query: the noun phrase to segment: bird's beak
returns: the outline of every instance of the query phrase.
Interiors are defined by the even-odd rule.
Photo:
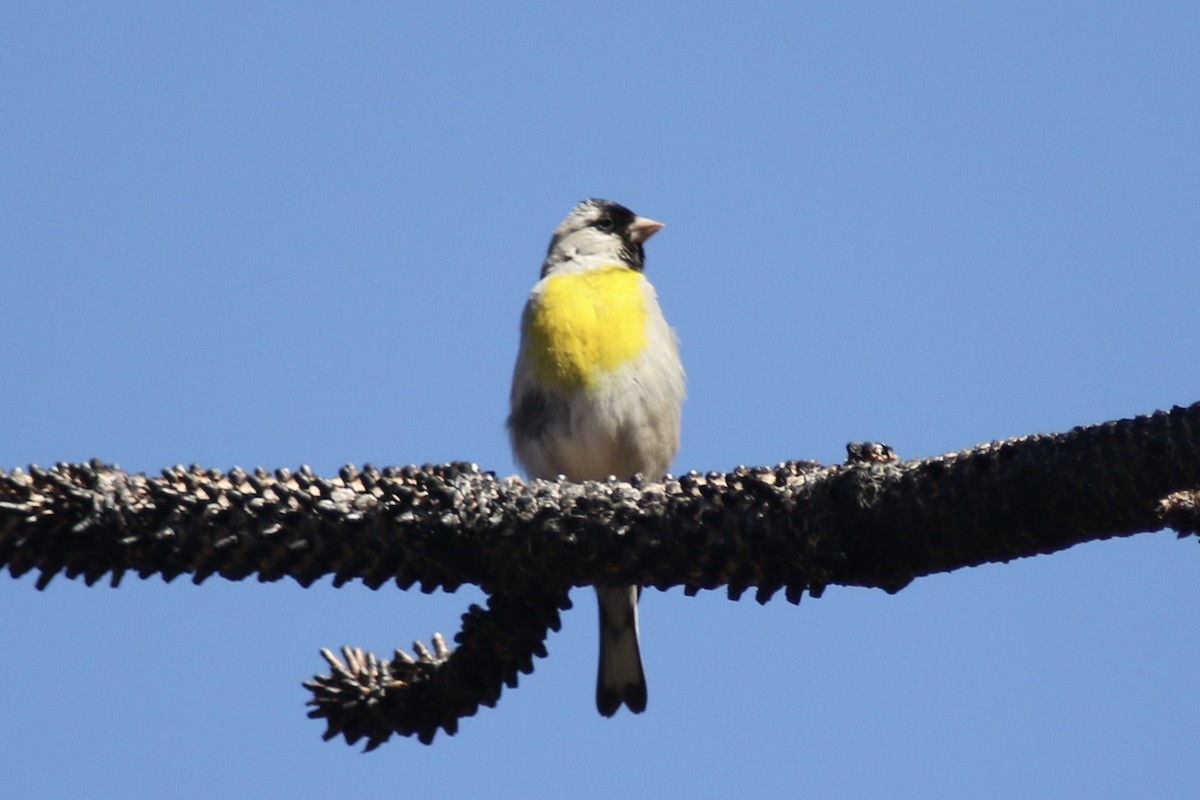
[[[659,230],[664,227],[664,224],[655,220],[649,218],[637,216],[629,226],[628,231],[630,240],[636,244],[640,244],[648,239]]]

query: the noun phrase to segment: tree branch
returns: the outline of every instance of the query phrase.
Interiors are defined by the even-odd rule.
[[[389,581],[428,592],[476,583],[490,594],[488,610],[470,609],[453,653],[436,639],[434,653],[418,645],[419,659],[400,652],[389,661],[347,648],[345,664],[326,651],[333,673],[306,684],[314,693],[311,716],[327,719],[326,737],[366,738],[369,750],[396,732],[430,742],[439,726],[453,734],[458,719],[497,701],[502,686],[531,671],[572,585],[636,583],[695,591],[724,585],[735,600],[753,586],[761,603],[782,589],[792,603],[806,590],[816,598],[828,584],[875,586],[894,593],[921,575],[1060,550],[1078,543],[1157,529],[1169,523],[1182,533],[1196,533],[1200,478],[1200,404],[1148,416],[998,442],[943,456],[906,462],[889,461],[885,446],[856,446],[848,464],[825,467],[808,461],[651,481],[575,483],[500,479],[469,464],[384,469],[344,467],[336,478],[320,478],[307,468],[276,473],[169,468],[159,477],[132,475],[98,462],[0,472],[0,562],[15,576],[37,570],[41,589],[59,572],[91,584],[109,574],[115,586],[127,572],[170,580],[187,573],[198,584],[214,574],[235,581],[255,574],[261,582],[290,577],[305,586],[329,574],[337,586],[356,578],[375,589]]]

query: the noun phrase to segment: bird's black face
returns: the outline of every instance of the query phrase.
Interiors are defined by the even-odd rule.
[[[612,201],[600,199],[584,201],[592,207],[591,213],[594,218],[590,224],[596,230],[613,236],[619,239],[619,249],[621,260],[637,271],[643,271],[645,260],[644,247],[639,243],[634,241],[631,231],[631,227],[637,215],[629,209]]]
[[[548,259],[560,245],[575,252],[604,252],[607,257],[625,264],[639,272],[644,270],[645,254],[641,242],[644,237],[635,231],[638,216],[629,209],[613,201],[601,199],[588,199],[576,206],[556,231],[550,243]]]

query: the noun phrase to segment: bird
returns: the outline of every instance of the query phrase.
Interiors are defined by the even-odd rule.
[[[678,450],[686,380],[676,335],[663,316],[655,290],[645,277],[645,242],[665,226],[610,200],[593,198],[578,203],[554,230],[539,278],[531,291],[521,317],[519,349],[514,370],[507,427],[515,460],[530,478],[557,479],[560,475],[573,482],[642,476],[658,481],[666,474]],[[612,717],[623,704],[634,713],[643,713],[647,704],[647,686],[640,653],[638,615],[639,586],[597,587],[600,643],[595,705],[602,716]]]

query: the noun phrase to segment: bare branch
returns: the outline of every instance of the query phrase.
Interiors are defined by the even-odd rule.
[[[174,467],[153,478],[94,462],[0,473],[0,561],[15,577],[35,569],[40,589],[58,572],[92,583],[109,574],[115,586],[126,572],[174,577],[276,580],[288,576],[305,586],[328,574],[339,585],[355,578],[374,588],[390,581],[427,592],[477,583],[491,595],[488,609],[467,612],[457,651],[382,660],[354,650],[311,684],[315,716],[327,719],[328,733],[376,746],[394,732],[430,740],[439,726],[453,733],[458,719],[496,701],[502,684],[515,685],[517,672],[529,672],[573,585],[635,583],[695,590],[725,586],[734,599],[753,586],[761,603],[782,589],[793,603],[806,591],[817,597],[828,584],[872,586],[895,592],[920,575],[1061,550],[1077,543],[1157,529],[1169,522],[1182,532],[1195,532],[1195,491],[1200,485],[1200,404],[1148,416],[984,445],[958,453],[906,462],[890,461],[886,445],[855,445],[850,463],[826,467],[808,461],[667,479],[580,484],[500,479],[469,464],[384,469],[344,467],[336,478],[318,478],[310,469],[247,472]]]

